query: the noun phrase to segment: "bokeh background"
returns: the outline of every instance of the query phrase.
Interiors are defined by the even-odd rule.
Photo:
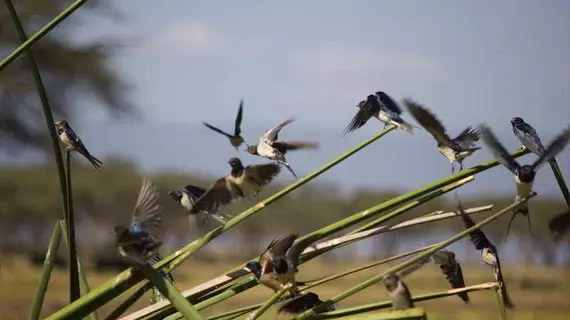
[[[570,3],[566,1],[343,1],[289,1],[283,4],[248,1],[155,2],[146,0],[113,2],[90,1],[33,47],[57,118],[67,118],[93,154],[105,162],[98,172],[78,157],[74,163],[74,194],[80,256],[87,267],[92,288],[123,269],[109,236],[113,225],[128,222],[143,174],[151,176],[164,194],[166,235],[163,253],[168,253],[206,232],[191,226],[182,210],[165,195],[168,190],[192,183],[205,187],[228,172],[227,159],[238,155],[246,164],[266,162],[242,151],[236,152],[224,138],[201,125],[203,120],[231,132],[240,99],[244,99],[243,135],[252,144],[265,130],[293,115],[299,119],[282,131],[281,138],[319,141],[320,150],[292,152],[288,157],[298,174],[305,175],[384,127],[374,119],[361,129],[341,139],[341,133],[356,111],[355,105],[373,91],[383,90],[398,99],[409,96],[433,110],[453,136],[468,125],[489,124],[509,149],[519,148],[508,121],[518,115],[534,126],[546,144],[570,122]],[[393,197],[447,176],[451,165],[436,151],[435,141],[423,130],[411,135],[397,130],[211,243],[173,273],[181,289],[203,282],[256,255],[274,237],[296,232],[303,234]],[[52,227],[62,214],[57,176],[40,105],[26,60],[21,57],[0,73],[0,319],[21,319],[27,315]],[[516,219],[508,242],[501,242],[508,217],[484,229],[500,250],[510,291],[517,309],[510,311],[513,319],[564,319],[570,311],[570,237],[554,242],[547,231],[548,220],[565,209],[563,198],[547,165],[539,172],[534,189],[540,195],[530,202],[535,242],[531,241],[524,218]],[[436,242],[462,229],[459,221],[451,220],[380,235],[322,256],[302,267],[300,279],[332,274],[359,264]],[[482,174],[458,192],[468,206],[492,204],[498,209],[512,202],[515,190],[511,174],[502,167]],[[499,316],[493,295],[477,292],[468,306],[455,297],[422,304],[432,319],[476,319]],[[30,36],[71,2],[61,0],[21,0],[15,5]],[[450,247],[460,259],[468,285],[493,280],[490,271],[478,262],[479,256],[466,238]],[[52,279],[42,314],[48,315],[66,303],[65,252],[61,250],[61,268]],[[414,295],[448,288],[436,267],[429,267],[409,277],[408,283]],[[0,6],[0,56],[5,56],[17,47],[18,39],[6,7]],[[269,298],[270,290],[259,288],[205,311],[210,314]],[[374,270],[321,287],[319,294],[327,298],[378,272]],[[437,210],[455,210],[455,200],[450,196],[436,199],[406,214],[402,219]],[[382,286],[375,286],[341,304],[347,306],[387,299]],[[286,170],[262,194],[266,196],[294,180]],[[467,167],[492,159],[485,146],[465,162]],[[564,174],[570,172],[570,148],[557,157]],[[247,206],[236,203],[225,212],[235,215]],[[520,161],[531,162],[537,157],[530,154]]]

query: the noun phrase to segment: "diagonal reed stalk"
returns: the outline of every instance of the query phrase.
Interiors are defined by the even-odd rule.
[[[413,308],[402,310],[375,311],[364,313],[359,313],[354,315],[342,316],[337,316],[333,318],[343,320],[428,320],[427,315],[424,309],[415,307],[417,308]]]
[[[380,302],[337,310],[315,315],[310,319],[326,319],[362,313],[390,307],[392,304],[390,300]],[[432,300],[456,295],[457,293],[466,292],[473,292],[485,290],[490,290],[496,288],[499,284],[496,282],[489,282],[471,286],[455,289],[434,293],[420,295],[412,297],[413,302],[418,302]]]
[[[150,287],[150,283],[148,283],[143,285],[125,300],[104,319],[107,320],[113,320],[117,319],[144,295]]]
[[[364,239],[382,232],[386,232],[399,229],[454,217],[460,217],[457,213],[452,212],[443,214],[439,217],[418,218],[403,222],[389,228],[384,226],[357,234],[352,234],[329,240],[307,248],[303,253],[316,253],[320,254],[334,248],[349,244]],[[206,297],[202,296],[197,300],[201,301],[195,306],[199,310],[221,302],[256,285],[256,280],[251,284],[249,279],[244,283],[238,283],[225,290],[215,293],[213,297]],[[313,280],[311,284],[300,291],[305,291],[320,284],[367,269],[371,267],[395,260],[416,253],[427,250],[436,245],[436,244],[429,246],[373,263],[364,267],[357,268],[339,275]],[[171,307],[161,310],[166,304],[162,306],[149,306],[121,319],[122,320],[129,320],[140,319],[145,316],[151,319],[161,319],[171,313]],[[466,209],[465,214],[471,214],[486,211],[491,209],[492,205],[482,207]],[[181,319],[182,315],[177,313],[167,318],[170,320]],[[300,262],[303,263],[317,256],[316,254]],[[261,306],[261,303],[255,306]],[[187,296],[186,292],[182,293]]]
[[[70,228],[74,228],[74,225],[70,224],[67,218],[69,212],[68,207],[68,195],[66,191],[66,181],[64,169],[64,165],[59,145],[59,141],[55,130],[53,117],[47,94],[36,62],[33,53],[30,49],[26,49],[26,54],[37,89],[41,103],[46,123],[50,137],[57,166],[64,210],[64,219],[70,226]],[[74,250],[69,250],[70,272],[69,276],[70,294],[70,303],[80,297],[79,278],[76,267],[71,267],[78,258],[74,254]],[[24,43],[28,40],[25,31],[11,0],[5,0],[6,7],[10,13],[21,42]],[[76,247],[74,239],[69,239],[72,241],[70,247]]]
[[[553,158],[549,163],[550,166],[557,182],[562,193],[568,208],[570,208],[570,193],[566,184],[564,180],[563,175],[557,161]]]
[[[499,164],[495,159],[487,162],[459,172],[432,184],[389,200],[381,204],[367,209],[316,231],[305,236],[306,237],[311,236],[317,233],[324,237],[343,229],[351,226],[378,213],[389,210],[402,204],[410,201],[453,183],[495,167]],[[189,299],[194,299],[202,294],[203,291],[210,290],[212,286],[218,286],[226,284],[242,276],[246,275],[250,272],[243,264],[229,271],[224,275],[186,291],[183,294]],[[160,319],[159,315],[163,317],[173,313],[172,308],[165,303],[161,303],[142,309],[121,319],[128,320],[140,319],[150,314],[157,315],[152,319]],[[221,297],[215,299],[221,301],[258,284],[252,276],[231,287],[231,289],[223,293]],[[511,154],[515,159],[530,152],[525,149],[519,149]],[[385,221],[395,217],[403,212],[398,211],[388,214],[389,218],[382,219]],[[305,261],[307,255],[301,255],[301,263]]]
[[[28,39],[23,40],[21,45],[10,54],[3,59],[0,63],[0,71],[6,67],[35,43],[45,36],[48,32],[69,16],[77,9],[89,0],[78,0],[72,4],[66,9]]]
[[[495,289],[495,294],[499,308],[500,314],[500,320],[506,320],[507,318],[505,300],[503,296],[503,291],[499,288],[505,284],[503,283],[499,283],[497,287]]]
[[[519,204],[527,201],[537,194],[533,193],[530,196],[517,201],[477,224],[461,232],[446,240],[439,243],[430,249],[419,255],[391,268],[341,293],[319,305],[293,318],[299,320],[306,319],[318,313],[327,307],[336,303],[354,294],[359,292],[380,281],[381,281],[386,274],[397,272],[421,260],[446,247],[485,225],[494,221],[510,211]]]
[[[183,315],[185,319],[194,320],[198,320],[205,319],[200,314],[182,295],[169,280],[168,280],[150,265],[147,263],[141,266],[141,270],[152,284],[165,298],[169,300],[174,307]]]
[[[254,320],[258,318],[265,312],[274,304],[278,301],[281,296],[283,296],[292,285],[288,284],[281,289],[277,292],[269,299],[264,303],[261,306],[261,307],[247,317],[247,320]]]
[[[300,179],[233,218],[229,220],[226,224],[215,229],[198,239],[194,241],[170,255],[156,264],[156,269],[161,269],[168,265],[170,270],[172,270],[183,262],[186,258],[218,236],[231,229],[244,220],[258,212],[275,201],[291,192],[320,175],[377,140],[394,129],[394,127],[389,127],[376,135],[344,153],[344,154],[308,175]],[[106,283],[99,287],[72,303],[55,312],[46,319],[74,319],[79,318],[95,310],[124,292],[143,279],[141,274],[129,268]]]
[[[52,235],[49,244],[48,248],[45,255],[43,268],[42,271],[35,294],[31,309],[30,308],[29,320],[35,320],[39,319],[39,317],[45,296],[46,291],[48,286],[54,261],[57,255],[58,250],[61,240],[61,230],[59,224],[60,223],[56,223],[53,229]]]

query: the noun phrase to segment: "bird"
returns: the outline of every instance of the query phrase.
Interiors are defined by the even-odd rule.
[[[541,141],[541,140],[536,131],[531,125],[525,122],[522,118],[518,117],[512,117],[511,122],[513,132],[522,145],[524,147],[536,155],[540,156],[545,153],[545,148]]]
[[[440,250],[433,255],[432,258],[435,264],[440,266],[440,268],[443,273],[453,289],[465,287],[464,277],[463,276],[461,266],[455,258],[455,253],[445,250]],[[461,292],[457,294],[461,299],[464,303],[468,303],[470,300],[467,292]]]
[[[513,308],[514,306],[508,294],[506,283],[503,276],[498,252],[497,248],[493,245],[485,234],[481,229],[476,229],[469,234],[470,241],[474,246],[476,250],[480,250],[481,257],[480,258],[483,263],[490,266],[492,269],[495,280],[499,283],[499,292],[504,304],[508,308]],[[465,229],[468,229],[476,225],[472,218],[465,213],[463,206],[456,193],[455,195],[458,205],[458,211],[461,217]]]
[[[197,224],[198,228],[202,228],[209,219],[211,217],[216,218],[215,219],[222,224],[225,224],[230,216],[221,213],[216,210],[208,211],[203,211],[196,213],[192,211],[193,206],[196,201],[207,191],[200,187],[191,185],[187,185],[180,190],[170,190],[168,194],[172,199],[180,203],[183,208],[189,213],[191,217],[195,217]]]
[[[273,160],[285,166],[293,175],[297,179],[299,179],[285,158],[285,154],[290,150],[309,149],[314,149],[318,148],[318,143],[313,142],[293,141],[288,141],[278,140],[278,135],[281,129],[295,120],[294,118],[290,118],[280,124],[273,127],[266,131],[259,139],[259,143],[255,145],[248,145],[246,151],[252,155],[256,155]]]
[[[115,237],[115,244],[119,251],[120,255],[128,260],[137,264],[144,264],[156,253],[158,248],[162,243],[163,230],[162,219],[162,206],[159,200],[159,194],[156,188],[149,179],[144,178],[132,215],[131,224],[127,227],[120,225],[116,225],[113,230]]]
[[[390,273],[383,277],[383,283],[385,287],[389,294],[390,299],[392,303],[392,308],[395,310],[403,310],[415,307],[409,290],[406,284],[402,281],[398,275]]]
[[[452,168],[452,175],[455,171],[455,165],[457,162],[463,171],[463,160],[469,156],[481,148],[475,146],[480,137],[480,131],[469,126],[464,129],[459,135],[452,139],[446,132],[445,128],[435,115],[422,105],[409,98],[406,98],[402,101],[416,121],[427,131],[433,136],[437,143],[437,148],[440,153],[451,162]]]
[[[290,296],[294,297],[299,294],[299,290],[297,286],[305,283],[299,282],[295,280],[295,275],[298,271],[299,258],[302,252],[314,242],[321,237],[318,233],[295,243],[293,242],[298,238],[298,234],[291,234],[283,238],[272,240],[264,251],[259,257],[257,261],[250,261],[245,265],[254,275],[260,283],[276,292],[288,284],[292,284],[289,290]]]
[[[552,235],[554,240],[557,241],[570,229],[570,210],[569,210],[557,215],[553,218],[552,218],[548,224],[549,229]]]
[[[218,128],[205,122],[202,123],[210,129],[225,136],[230,139],[230,144],[235,147],[236,151],[239,151],[239,147],[245,142],[244,138],[241,135],[241,127],[243,112],[243,100],[241,100],[240,103],[237,115],[235,120],[234,133],[233,135],[225,132]]]
[[[84,145],[82,141],[79,137],[74,131],[69,124],[67,120],[64,119],[56,122],[55,125],[60,140],[66,147],[70,151],[75,151],[79,153],[83,156],[92,164],[94,168],[99,169],[102,163],[101,161],[92,155],[90,153]]]
[[[239,199],[250,199],[252,196],[257,197],[262,188],[270,183],[279,173],[281,169],[279,165],[275,163],[252,165],[245,167],[240,159],[233,157],[228,162],[232,169],[230,174],[215,181],[215,183],[194,202],[192,208],[188,213],[193,214],[204,212],[218,212],[218,207],[229,204]]]
[[[286,301],[279,307],[278,312],[280,315],[281,313],[294,315],[299,314],[316,306],[324,303],[319,297],[316,293],[308,292],[292,298]],[[337,307],[333,304],[321,311],[322,312],[334,311]]]
[[[525,165],[521,166],[507,151],[487,125],[483,124],[480,127],[483,140],[494,156],[501,164],[513,173],[517,189],[516,201],[529,196],[533,192],[532,189],[537,170],[546,162],[555,157],[558,153],[562,151],[570,138],[570,127],[556,137],[537,160],[530,165]],[[513,213],[508,224],[504,239],[506,240],[511,224],[517,214],[521,214],[526,217],[529,230],[532,234],[528,205],[525,201],[513,209]]]
[[[366,99],[361,101],[357,104],[358,111],[344,131],[343,136],[360,128],[372,117],[376,118],[385,124],[385,128],[389,124],[413,134],[414,125],[405,121],[401,117],[402,110],[398,105],[389,95],[382,91],[379,91],[374,94],[368,95]]]

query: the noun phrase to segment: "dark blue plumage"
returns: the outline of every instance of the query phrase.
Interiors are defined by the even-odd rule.
[[[514,117],[511,121],[512,128],[515,135],[524,147],[533,153],[539,156],[545,153],[545,148],[540,139],[540,138],[534,128],[529,124],[525,122],[522,118],[518,117]]]
[[[84,156],[97,170],[102,163],[101,161],[92,155],[90,153],[84,145],[82,141],[79,137],[70,126],[67,120],[62,120],[55,123],[56,128],[61,142],[65,145],[68,150],[77,152]]]
[[[202,228],[211,216],[222,224],[226,223],[229,216],[223,214],[218,212],[217,208],[213,208],[213,209],[196,213],[193,212],[194,203],[205,194],[206,190],[200,187],[191,185],[188,185],[183,188],[179,190],[173,190],[169,191],[169,196],[174,200],[180,203],[183,208],[192,216],[196,218],[198,228]]]

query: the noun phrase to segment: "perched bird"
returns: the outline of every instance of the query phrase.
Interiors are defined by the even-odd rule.
[[[243,100],[241,100],[240,103],[237,115],[235,120],[234,133],[233,135],[227,133],[218,128],[211,125],[205,122],[203,122],[204,125],[212,130],[221,134],[229,138],[231,145],[239,151],[239,147],[245,141],[241,134],[241,126],[243,111]]]
[[[281,239],[276,239],[272,240],[266,249],[260,256],[258,261],[249,261],[246,266],[253,273],[260,283],[276,292],[289,283],[293,284],[289,290],[291,297],[297,296],[299,293],[297,286],[304,283],[295,281],[295,275],[298,271],[299,258],[302,252],[321,236],[317,234],[306,238],[296,243],[294,243],[298,236],[297,234],[292,234]]]
[[[280,173],[280,166],[274,163],[244,166],[239,158],[231,158],[228,162],[232,169],[230,174],[217,180],[212,187],[208,190],[198,199],[194,203],[190,212],[192,214],[203,212],[217,212],[220,206],[229,204],[235,200],[244,198],[257,197],[261,189],[272,181]]]
[[[402,110],[392,98],[382,91],[379,91],[373,94],[368,95],[366,99],[358,103],[357,107],[359,110],[353,118],[345,130],[343,136],[360,128],[372,117],[373,117],[383,122],[385,126],[389,125],[393,125],[399,128],[407,131],[413,134],[413,129],[415,126],[403,120],[401,117]]]
[[[122,225],[115,226],[114,230],[116,245],[119,251],[120,255],[137,264],[143,264],[155,254],[162,241],[163,232],[162,219],[162,206],[159,201],[159,195],[157,190],[148,179],[144,179],[132,215],[132,220],[130,226],[126,227]]]
[[[452,173],[455,173],[455,163],[460,164],[460,170],[463,170],[463,160],[473,154],[480,147],[475,147],[475,143],[479,140],[480,136],[479,130],[468,127],[463,130],[458,136],[452,139],[450,137],[441,123],[429,110],[420,104],[408,98],[403,101],[409,111],[418,123],[433,136],[437,143],[437,148],[440,153],[452,163]]]
[[[283,303],[278,309],[278,313],[281,313],[293,315],[299,314],[314,307],[323,303],[323,302],[316,293],[308,292],[292,298]],[[323,312],[334,311],[336,308],[334,304],[329,306],[324,310],[320,311]]]
[[[477,250],[481,250],[481,261],[492,268],[495,280],[500,284],[499,292],[504,304],[508,308],[513,308],[514,306],[508,294],[506,283],[503,276],[497,249],[490,241],[481,229],[477,229],[472,232],[469,235],[470,240]],[[461,216],[465,229],[468,229],[476,225],[470,216],[466,214],[462,205],[456,194],[459,212]]]
[[[223,224],[227,223],[228,216],[217,211],[217,209],[210,211],[203,211],[196,213],[192,211],[194,204],[206,191],[206,190],[200,187],[191,185],[188,185],[180,190],[173,190],[169,191],[168,195],[174,200],[180,203],[183,208],[192,216],[196,219],[198,228],[202,228],[209,219],[211,217],[215,218],[218,221]]]
[[[68,150],[77,152],[84,156],[96,169],[100,168],[102,162],[91,154],[84,145],[82,141],[79,137],[70,126],[67,120],[61,120],[55,123],[59,138]]]
[[[392,308],[395,310],[403,310],[415,307],[409,290],[406,284],[395,274],[388,274],[383,277],[383,282],[386,289],[389,293],[390,300],[392,301]]]
[[[450,284],[453,289],[466,287],[463,276],[461,267],[459,263],[455,258],[455,253],[445,250],[440,250],[433,255],[432,258],[435,264],[440,266],[441,270]],[[463,302],[468,303],[470,299],[467,292],[461,292],[456,294],[461,298]]]
[[[518,117],[512,117],[511,122],[512,128],[515,135],[524,147],[536,155],[540,156],[545,153],[545,148],[542,143],[540,138],[534,128],[529,124],[525,122],[522,118]]]
[[[270,159],[282,164],[298,179],[297,176],[285,158],[286,152],[290,150],[307,149],[316,149],[319,145],[313,142],[289,141],[278,140],[278,135],[281,129],[295,120],[294,118],[291,118],[278,125],[273,127],[265,132],[259,139],[259,143],[256,145],[249,145],[246,149],[248,153]]]
[[[570,210],[565,212],[557,215],[551,219],[548,225],[550,231],[553,236],[554,240],[557,241],[566,233],[566,231],[570,230]]]
[[[532,188],[536,172],[544,163],[555,157],[558,153],[562,151],[570,138],[570,128],[568,128],[553,141],[536,161],[530,165],[525,165],[521,166],[507,151],[495,136],[489,127],[485,125],[481,125],[482,138],[494,156],[499,162],[513,173],[517,188],[517,195],[515,201],[529,196],[532,192]],[[513,211],[513,214],[508,224],[505,236],[506,240],[512,221],[518,213],[526,216],[529,230],[532,233],[527,202],[519,204]]]

